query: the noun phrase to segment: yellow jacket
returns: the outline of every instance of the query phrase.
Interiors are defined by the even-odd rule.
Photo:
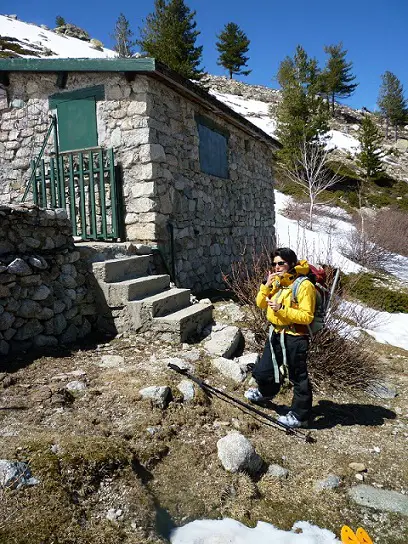
[[[295,273],[286,273],[281,277],[275,281],[271,287],[263,284],[261,286],[256,299],[256,303],[259,308],[267,310],[266,314],[267,320],[273,324],[275,330],[280,331],[284,329],[289,334],[299,335],[308,333],[307,326],[313,321],[316,301],[316,289],[312,283],[308,281],[303,281],[300,285],[297,294],[297,303],[292,300],[292,292],[291,285],[298,276],[306,275],[309,271],[309,266],[306,260],[301,260],[295,267]],[[272,310],[267,303],[268,299],[273,299],[281,304],[281,308],[277,311]]]

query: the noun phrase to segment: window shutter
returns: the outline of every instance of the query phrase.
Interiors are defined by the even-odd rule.
[[[95,96],[81,99],[64,101],[57,104],[58,131],[60,151],[66,151],[94,147],[98,146],[97,124],[96,117],[96,105]]]

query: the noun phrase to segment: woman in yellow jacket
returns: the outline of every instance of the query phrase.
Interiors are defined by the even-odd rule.
[[[289,380],[293,383],[294,391],[291,409],[288,414],[279,417],[278,421],[289,427],[307,427],[311,416],[312,400],[312,390],[309,380],[306,361],[309,343],[308,325],[313,321],[316,302],[316,289],[311,281],[301,281],[296,298],[296,303],[293,299],[291,287],[297,277],[309,274],[309,266],[307,261],[298,261],[296,254],[290,248],[279,248],[273,254],[273,270],[269,272],[265,282],[260,287],[256,301],[258,307],[266,310],[267,319],[271,324],[270,333],[261,359],[255,366],[252,372],[258,387],[247,390],[244,395],[253,402],[261,402],[276,395],[279,390],[282,379],[282,374],[286,366],[289,376]]]

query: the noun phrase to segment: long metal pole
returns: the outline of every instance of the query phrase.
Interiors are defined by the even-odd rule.
[[[221,396],[235,403],[249,411],[252,412],[274,424],[278,428],[285,431],[288,434],[295,435],[298,437],[302,438],[307,442],[315,442],[315,439],[311,436],[309,432],[303,432],[298,429],[293,429],[281,423],[275,418],[266,414],[253,406],[242,401],[206,383],[202,380],[192,375],[186,370],[182,369],[175,364],[169,363],[168,367],[196,383],[205,391]]]

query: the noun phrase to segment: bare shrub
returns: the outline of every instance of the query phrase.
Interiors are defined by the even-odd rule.
[[[229,274],[223,274],[223,280],[228,289],[232,291],[238,302],[243,308],[246,314],[246,320],[249,327],[255,334],[255,340],[259,348],[264,342],[268,327],[264,311],[257,307],[255,301],[260,285],[265,278],[266,272],[272,268],[272,253],[275,248],[265,248],[258,253],[254,251],[251,254],[250,258],[240,260],[233,263]]]
[[[368,233],[363,231],[357,226],[356,228],[340,246],[341,252],[349,259],[363,266],[375,269],[381,269],[389,258],[389,251],[388,251],[370,239]]]
[[[309,142],[304,138],[298,150],[298,154],[290,166],[281,161],[277,166],[282,176],[288,178],[292,182],[300,186],[309,199],[309,211],[308,228],[313,231],[313,221],[314,209],[318,197],[328,189],[342,180],[342,176],[328,167],[330,151],[323,145]]]
[[[285,207],[282,211],[282,215],[286,217],[291,220],[294,220],[298,222],[300,226],[306,228],[309,220],[309,213],[306,204],[298,202],[294,200],[289,200]]]
[[[366,224],[367,237],[375,244],[391,252],[398,254],[403,255],[408,257],[408,213],[395,209],[380,209],[374,217],[367,219]]]
[[[344,304],[343,300],[339,295],[340,287],[337,294],[333,297],[330,310],[327,315],[325,328],[317,334],[311,343],[309,354],[309,371],[312,382],[315,388],[323,390],[329,387],[337,389],[350,388],[363,389],[378,376],[378,369],[375,364],[370,345],[372,341],[368,335],[358,330],[368,328],[374,324],[374,314],[369,309],[349,304]]]

